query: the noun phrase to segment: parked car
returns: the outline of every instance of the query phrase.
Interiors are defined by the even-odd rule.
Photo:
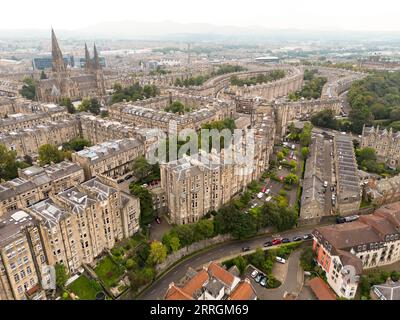
[[[155,220],[157,223],[157,224],[161,224],[161,219],[158,217],[156,217]]]
[[[264,243],[264,247],[269,247],[273,245],[272,241],[268,241]]]
[[[277,245],[282,243],[282,239],[279,239],[277,238],[272,240],[272,245]]]
[[[286,262],[286,260],[282,258],[277,256],[276,259],[276,261],[282,264],[285,264]]]
[[[242,252],[245,252],[250,251],[250,247],[246,246],[248,247],[244,247],[242,248]]]
[[[301,241],[304,239],[302,237],[298,236],[297,236],[293,238],[294,243],[295,242]]]
[[[278,170],[282,170],[282,166],[280,166],[279,165]]]
[[[265,193],[267,189],[265,188],[267,187],[263,187],[261,191],[263,193]]]
[[[260,273],[256,276],[255,280],[258,284],[262,279],[264,276],[265,278],[265,275],[261,273]]]
[[[129,174],[126,176],[125,177],[124,179],[125,181],[133,177],[133,175],[131,174]]]
[[[257,196],[258,199],[261,199],[263,197],[264,193],[262,192],[260,192]]]
[[[251,274],[251,276],[253,279],[256,278],[259,272],[256,270],[254,270]]]
[[[335,189],[334,186],[330,186],[332,187],[330,188],[331,192],[334,192]]]
[[[291,148],[293,149],[291,150],[295,150],[296,147],[293,143]]]
[[[272,200],[272,197],[270,196],[266,198],[266,202],[268,202]]]
[[[323,185],[325,189],[326,188],[328,187],[328,181],[324,181]]]
[[[312,234],[306,234],[303,236],[303,240],[309,240],[313,239],[313,238]]]
[[[270,195],[271,189],[267,189],[265,192],[268,196],[269,193]]]
[[[266,286],[267,282],[267,277],[263,277],[260,282],[260,285],[264,287]]]
[[[124,179],[118,179],[117,182],[118,184],[124,182]]]
[[[291,242],[289,238],[283,238],[282,241],[282,243],[290,243]]]

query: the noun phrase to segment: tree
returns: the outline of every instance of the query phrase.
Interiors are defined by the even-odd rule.
[[[155,240],[150,245],[150,253],[148,259],[149,266],[150,265],[155,265],[164,262],[167,256],[167,250],[165,246],[160,242]]]
[[[311,141],[311,134],[312,126],[310,123],[306,123],[303,128],[300,134],[299,135],[300,143],[302,147],[307,147],[310,145]]]
[[[280,151],[278,152],[277,153],[277,157],[278,161],[282,161],[285,157],[284,153]]]
[[[132,194],[138,197],[140,201],[140,211],[141,209],[140,222],[141,226],[145,226],[153,221],[155,213],[155,211],[153,207],[153,202],[151,193],[144,187],[133,183],[129,187],[131,194]]]
[[[376,152],[375,149],[367,147],[365,148],[356,150],[356,153],[357,161],[360,163],[364,161],[370,160],[375,161],[377,160]]]
[[[143,181],[145,177],[147,177],[152,171],[152,167],[145,158],[146,157],[141,156],[137,158],[136,158],[133,163],[132,166],[132,170],[135,176],[138,180],[139,181]]]
[[[185,106],[179,101],[175,101],[163,110],[165,110],[167,112],[173,113],[184,114],[184,112],[189,108],[185,108]]]
[[[48,164],[54,163],[58,163],[64,160],[64,156],[63,152],[59,150],[56,146],[49,144],[44,144],[46,145],[42,145],[39,149],[39,162],[41,166]]]
[[[210,238],[214,235],[214,224],[212,220],[201,220],[195,224],[195,233],[197,240],[196,238],[197,241],[205,239]]]
[[[16,155],[15,151],[8,151],[4,144],[0,144],[0,180],[10,180],[16,178],[18,175],[18,166],[16,160]]]
[[[90,100],[90,104],[88,110],[89,112],[93,114],[98,115],[100,114],[100,109],[101,107],[99,101],[95,98],[91,98]]]
[[[71,99],[67,97],[68,98],[62,98],[60,102],[60,106],[65,106],[67,110],[68,113],[72,114],[76,113],[76,110],[74,106],[71,101]]]
[[[302,157],[304,160],[307,159],[310,152],[309,148],[307,147],[302,147],[301,150]]]
[[[305,248],[301,255],[300,260],[301,267],[306,271],[310,271],[313,270],[314,266],[315,266],[313,249],[311,248]]]
[[[333,110],[329,109],[316,113],[318,114],[313,115],[311,119],[311,123],[315,126],[326,128],[329,128],[337,130],[339,128],[339,124],[335,117]]]
[[[245,273],[248,263],[246,259],[242,256],[239,256],[233,259],[233,264],[237,267],[239,271],[241,276]]]
[[[22,96],[26,98],[31,100],[35,100],[36,96],[36,87],[37,85],[35,80],[29,77],[25,77],[23,80],[23,84],[24,83],[21,90],[19,91]]]
[[[80,151],[87,147],[91,146],[91,142],[89,140],[78,137],[77,137],[64,144],[63,143],[63,148],[66,150]]]
[[[86,112],[89,111],[90,105],[91,103],[89,99],[83,99],[79,106],[78,107],[78,111],[82,112]]]
[[[285,184],[290,185],[297,185],[299,183],[299,179],[298,176],[292,173],[291,173],[287,175],[284,180]]]
[[[56,280],[56,284],[58,288],[63,289],[67,280],[68,280],[69,276],[64,265],[59,263],[56,263],[55,266]]]
[[[42,70],[40,75],[40,79],[42,80],[47,79],[47,77],[44,71],[45,70]]]

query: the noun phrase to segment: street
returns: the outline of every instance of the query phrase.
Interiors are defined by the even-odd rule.
[[[197,254],[181,262],[174,267],[157,280],[136,299],[143,300],[157,300],[162,299],[167,290],[170,283],[173,282],[177,282],[184,277],[189,267],[196,269],[209,262],[214,261],[236,254],[242,253],[242,247],[249,247],[254,250],[255,248],[262,247],[265,242],[274,238],[270,235],[266,236],[262,236],[253,239],[241,241],[234,241],[222,244],[209,250]],[[295,236],[302,236],[312,232],[314,228],[312,227],[297,229],[293,229],[289,231],[281,233],[280,236],[285,237],[292,238]],[[289,264],[289,273],[293,272],[292,268]],[[121,299],[128,299],[133,297],[125,296]]]

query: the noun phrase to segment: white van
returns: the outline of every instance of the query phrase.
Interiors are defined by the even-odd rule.
[[[263,197],[264,193],[262,192],[260,192],[257,196],[258,199],[261,199]]]

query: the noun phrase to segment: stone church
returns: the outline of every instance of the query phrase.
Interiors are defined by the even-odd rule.
[[[87,97],[97,97],[105,95],[105,85],[103,71],[99,61],[99,57],[96,46],[94,44],[94,57],[92,60],[86,44],[85,45],[85,71],[77,75],[73,75],[70,70],[68,70],[64,62],[63,56],[53,29],[52,30],[52,72],[49,78],[38,81],[37,94],[38,101],[58,103],[61,98],[70,98],[72,101],[81,99]]]

